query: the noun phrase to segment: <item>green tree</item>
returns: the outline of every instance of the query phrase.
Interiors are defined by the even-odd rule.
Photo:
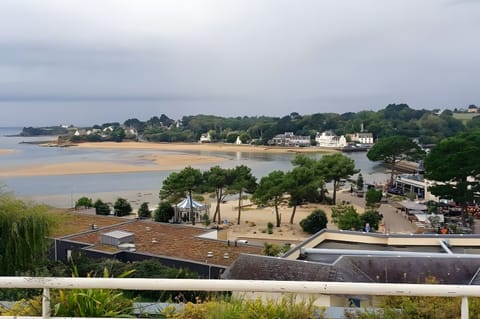
[[[344,179],[348,179],[350,176],[359,172],[359,170],[355,169],[355,164],[354,160],[340,153],[335,153],[337,154],[325,155],[317,162],[317,165],[321,175],[325,177],[325,181],[331,181],[333,184],[333,204],[336,205],[336,193],[340,180]]]
[[[233,174],[234,178],[233,182],[230,186],[231,191],[239,194],[238,201],[238,211],[237,224],[240,224],[242,204],[243,196],[244,192],[253,193],[257,186],[256,177],[252,173],[250,168],[244,165],[238,165],[233,170]]]
[[[344,230],[358,230],[362,229],[364,225],[363,221],[358,213],[354,207],[349,205],[338,205],[332,208],[332,217],[333,221],[337,223],[338,228]]]
[[[297,206],[307,201],[312,198],[312,194],[318,193],[318,188],[323,185],[323,181],[315,175],[315,170],[310,167],[304,166],[295,166],[293,170],[286,173],[285,178],[285,186],[286,190],[290,195],[289,202],[289,206],[293,207],[290,219],[290,224],[293,224]]]
[[[202,187],[203,183],[203,176],[200,170],[188,166],[181,171],[172,173],[163,181],[162,189],[160,191],[160,200],[167,200],[170,202],[178,201],[178,200],[186,195],[188,196],[191,204],[193,200],[192,196],[194,191]],[[190,220],[193,225],[195,225],[195,216],[192,204],[190,208]]]
[[[310,234],[313,234],[327,227],[328,220],[326,214],[323,210],[319,209],[315,210],[308,216],[304,219],[300,221],[300,225],[304,231]]]
[[[367,210],[369,211],[366,211],[362,214],[360,216],[362,223],[363,227],[364,226],[368,223],[370,226],[372,231],[378,230],[380,221],[383,219],[383,215],[376,211],[371,210]]]
[[[154,220],[157,222],[163,222],[165,223],[170,221],[174,216],[175,211],[171,204],[169,202],[163,201],[161,202],[160,202],[157,208],[154,212]]]
[[[367,153],[367,158],[371,161],[383,161],[391,166],[390,186],[393,184],[393,177],[396,170],[396,164],[402,160],[414,160],[422,158],[424,152],[420,148],[417,143],[413,142],[411,139],[404,136],[388,136],[390,137],[385,137],[378,140]]]
[[[151,216],[151,212],[148,206],[148,204],[147,202],[143,202],[138,210],[138,217],[143,218],[150,218]]]
[[[47,238],[53,226],[53,220],[49,217],[47,207],[43,205],[29,205],[6,194],[0,194],[0,275],[5,276],[11,276],[23,271],[33,271],[38,264],[45,259],[49,243]]]
[[[118,198],[114,204],[114,215],[117,216],[125,216],[129,215],[132,211],[132,208],[130,204],[126,199],[122,198]]]
[[[97,199],[93,206],[95,207],[96,214],[99,215],[110,215],[110,206],[102,201],[103,200]]]
[[[234,183],[234,171],[231,169],[226,169],[219,166],[214,166],[207,171],[203,173],[203,179],[206,186],[214,191],[216,202],[215,213],[214,211],[213,221],[220,225],[221,223],[220,205],[223,200],[228,193],[228,187]]]
[[[281,217],[278,209],[281,204],[285,202],[285,174],[283,171],[275,170],[268,175],[264,177],[260,180],[259,184],[252,197],[252,200],[257,203],[264,205],[273,206],[275,211],[276,219],[276,227],[280,227],[281,223]]]
[[[365,195],[366,201],[366,207],[373,208],[377,207],[381,201],[383,195],[381,190],[377,190],[373,188],[370,188],[366,193],[366,197]]]
[[[126,134],[123,128],[119,127],[115,127],[111,133],[110,134],[110,139],[116,142],[120,142],[125,138]]]
[[[356,186],[357,190],[362,191],[364,187],[364,181],[363,176],[360,172],[359,174],[356,181]]]
[[[86,197],[82,197],[78,199],[75,204],[75,208],[83,207],[88,208],[94,207],[93,206],[93,202],[91,198]]]
[[[442,198],[447,198],[461,204],[463,208],[463,221],[466,222],[466,205],[474,201],[480,189],[478,177],[480,173],[480,163],[478,160],[480,157],[480,129],[464,132],[452,137],[443,140],[432,149],[425,159],[425,177],[436,182],[429,189],[431,193]]]

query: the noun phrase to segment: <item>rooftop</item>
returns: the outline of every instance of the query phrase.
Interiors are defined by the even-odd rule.
[[[241,253],[256,254],[261,254],[262,247],[250,245],[243,242],[232,242],[213,239],[205,234],[217,231],[213,229],[176,224],[167,224],[141,220],[133,220],[126,222],[122,219],[123,223],[117,224],[92,230],[79,234],[63,237],[71,241],[84,243],[92,245],[87,249],[106,251],[111,253],[114,246],[102,245],[100,239],[100,235],[108,232],[117,231],[132,233],[135,235],[135,240],[136,252],[158,256],[166,256],[180,259],[225,266],[230,265]],[[116,248],[116,252],[121,250]]]

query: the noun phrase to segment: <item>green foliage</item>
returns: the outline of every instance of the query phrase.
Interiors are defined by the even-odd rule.
[[[138,217],[143,218],[150,218],[151,216],[151,212],[148,206],[148,204],[147,202],[143,202],[138,210]]]
[[[356,183],[357,190],[363,190],[364,186],[364,181],[363,176],[360,172],[357,178]]]
[[[238,211],[237,224],[240,224],[242,204],[243,197],[244,192],[253,193],[257,186],[256,179],[253,175],[250,168],[244,165],[240,165],[233,168],[234,181],[229,187],[230,193],[239,193],[238,202]]]
[[[282,252],[282,248],[281,247],[277,245],[272,243],[264,242],[262,252],[263,255],[268,256],[280,256]]]
[[[132,212],[132,208],[130,204],[126,199],[122,198],[118,198],[114,204],[114,212],[115,216],[119,216],[119,217],[128,215]]]
[[[314,166],[314,162],[309,158],[303,155],[298,155],[291,161],[294,166],[293,170],[287,173],[285,179],[285,183],[286,191],[290,194],[289,205],[293,208],[290,220],[290,224],[293,224],[296,210],[296,207],[304,202],[314,202],[319,201],[320,195],[318,189],[320,189],[324,186],[323,177],[318,174],[318,172]]]
[[[123,296],[124,293],[108,289],[62,289],[52,291],[51,300],[53,307],[51,315],[59,317],[89,317],[93,318],[97,317],[124,317],[132,315],[133,305],[131,300]],[[2,313],[2,315],[19,316],[40,316],[42,313],[42,297],[38,296],[29,300],[22,300],[16,303],[13,308]],[[108,271],[105,268],[103,276],[105,278],[109,277]],[[131,272],[127,272],[120,277],[130,276]]]
[[[424,152],[420,148],[418,144],[414,142],[409,138],[404,136],[400,136],[392,136],[384,137],[378,140],[367,153],[367,156],[370,161],[383,161],[391,166],[391,171],[390,184],[393,184],[393,176],[398,162],[402,160],[416,160],[420,159],[424,156]]]
[[[99,215],[110,215],[110,206],[102,201],[103,200],[97,199],[93,206],[95,207],[96,214]]]
[[[279,300],[270,300],[263,301],[259,299],[252,300],[248,299],[235,299],[215,300],[197,304],[187,303],[183,309],[179,310],[173,307],[166,308],[163,314],[166,318],[187,319],[212,319],[217,318],[248,319],[252,318],[273,319],[306,319],[315,317],[321,319],[325,318],[324,315],[325,309],[314,306],[313,299],[305,300],[296,300],[295,295],[288,295]]]
[[[471,178],[480,176],[480,164],[478,160],[480,156],[480,128],[474,130],[461,133],[453,137],[445,139],[435,146],[428,155],[425,160],[425,176],[430,179],[441,182],[430,187],[429,189],[433,194],[442,198],[447,198],[452,199],[456,202],[465,204],[473,201],[480,190],[480,185],[477,178]]]
[[[377,138],[381,138],[393,135],[398,135],[410,138],[419,137],[420,142],[428,144],[436,143],[446,137],[452,136],[464,129],[463,120],[468,125],[475,120],[456,119],[457,114],[445,110],[439,116],[437,110],[432,111],[411,109],[407,104],[391,104],[376,112],[370,111],[351,112],[342,114],[330,113],[317,113],[309,115],[302,115],[293,113],[282,117],[223,117],[207,115],[184,116],[180,125],[173,125],[175,121],[163,114],[159,117],[155,116],[144,122],[137,119],[129,119],[124,122],[125,127],[137,129],[142,135],[145,140],[155,142],[197,142],[201,134],[209,132],[214,139],[233,143],[238,135],[243,143],[253,143],[257,145],[264,145],[277,134],[288,132],[293,132],[298,135],[305,135],[313,137],[317,131],[333,130],[337,135],[344,135],[355,132],[359,132],[362,125]],[[97,134],[93,134],[82,136],[71,136],[72,140],[81,141],[92,139],[97,140],[121,140],[122,136],[120,123],[106,123],[101,126],[96,125],[94,128],[102,129],[111,126],[116,130],[104,138]],[[32,128],[25,128],[25,133],[32,132],[38,135],[40,130]],[[64,130],[63,134],[68,134]]]
[[[93,206],[93,202],[91,198],[86,197],[82,197],[78,199],[75,204],[75,208],[83,207],[88,208],[94,207]]]
[[[378,205],[381,201],[383,195],[381,190],[377,190],[373,188],[370,188],[366,193],[365,200],[366,198],[366,206],[369,207],[377,207]]]
[[[252,197],[252,200],[258,204],[273,206],[275,211],[276,217],[276,226],[280,228],[281,221],[278,206],[285,202],[285,172],[276,170],[265,176],[261,179],[259,184],[255,192]]]
[[[157,222],[169,222],[173,217],[175,212],[174,209],[170,203],[165,201],[163,201],[159,203],[158,207],[154,212],[154,220]]]
[[[371,210],[367,210],[369,211],[366,211],[362,214],[360,216],[362,223],[363,227],[364,226],[368,223],[371,227],[371,231],[375,231],[379,229],[379,224],[382,219],[383,219],[383,215],[376,211]]]
[[[49,216],[47,207],[42,205],[30,205],[3,193],[0,198],[0,275],[5,276],[11,276],[23,271],[33,271],[41,262],[45,260],[49,242],[47,238],[54,224],[53,219]]]
[[[338,228],[344,230],[358,230],[362,229],[364,225],[362,220],[360,216],[356,210],[353,206],[345,205],[338,205],[332,208],[332,217],[333,221],[337,223]]]
[[[308,216],[304,219],[300,221],[300,225],[304,231],[308,233],[313,234],[327,227],[328,220],[326,214],[323,210],[319,209],[315,210]]]
[[[355,162],[350,158],[344,155],[339,153],[324,155],[317,163],[316,165],[320,175],[323,176],[325,181],[333,183],[333,196],[332,198],[334,206],[336,203],[336,193],[338,185],[341,179],[348,179],[350,176],[359,172],[359,170],[355,169]]]
[[[219,165],[212,167],[207,171],[203,173],[203,177],[204,185],[208,191],[214,191],[216,200],[215,212],[212,220],[217,222],[217,224],[221,224],[220,204],[228,193],[228,187],[232,185],[235,181],[234,169],[229,169],[221,168]]]
[[[202,217],[203,220],[205,225],[206,226],[208,227],[211,223],[210,217],[208,213],[205,213]]]
[[[189,200],[192,201],[193,192],[197,189],[200,189],[204,184],[203,176],[200,171],[189,166],[178,172],[174,172],[169,175],[163,182],[162,188],[160,191],[160,200],[167,200],[171,202],[175,202],[182,198],[188,193]],[[191,207],[190,212],[190,221],[195,225],[195,215],[193,211],[193,207]]]

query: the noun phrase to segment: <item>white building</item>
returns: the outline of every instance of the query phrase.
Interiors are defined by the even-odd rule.
[[[302,146],[302,147],[311,145],[310,136],[298,136],[293,134],[293,132],[286,132],[283,134],[279,134],[277,135],[269,141],[269,144],[271,144],[279,146]]]
[[[347,146],[348,144],[346,139],[345,136],[338,136],[334,133],[331,131],[325,131],[321,133],[317,132],[315,139],[317,146],[321,147],[338,148],[342,148]]]
[[[354,142],[362,144],[374,144],[374,141],[373,134],[368,132],[358,132],[360,133],[355,133],[350,135],[351,141]]]
[[[211,141],[211,137],[210,133],[203,133],[200,138],[199,143],[210,143]]]

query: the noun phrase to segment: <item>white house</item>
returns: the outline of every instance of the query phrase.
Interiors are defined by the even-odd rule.
[[[243,144],[240,138],[240,135],[239,137],[238,135],[235,143],[236,145],[240,145]]]
[[[374,144],[374,141],[373,134],[369,132],[358,132],[360,133],[355,133],[350,135],[351,140],[354,142],[360,143],[363,144]]]
[[[334,133],[331,131],[325,131],[321,133],[317,132],[315,139],[317,146],[322,147],[339,148],[346,147],[348,144],[346,139],[345,136],[338,136]]]
[[[211,141],[211,137],[210,133],[203,133],[200,138],[199,143],[210,143]]]
[[[286,132],[283,134],[279,134],[277,135],[269,141],[269,144],[271,144],[279,146],[309,146],[311,145],[310,136],[298,136],[293,134],[293,132]]]

